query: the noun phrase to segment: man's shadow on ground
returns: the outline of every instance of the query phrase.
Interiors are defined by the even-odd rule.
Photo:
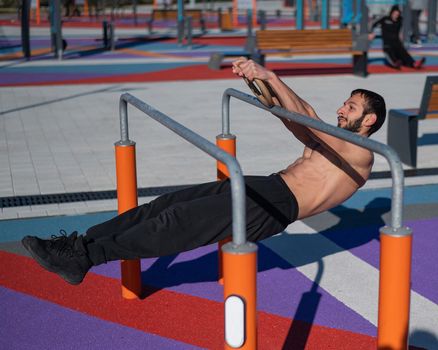
[[[371,201],[361,210],[338,206],[330,211],[332,221],[334,215],[337,222],[331,226],[315,234],[291,234],[284,232],[269,239],[269,246],[283,247],[298,253],[293,265],[282,258],[264,244],[259,244],[258,257],[258,272],[275,268],[290,269],[311,263],[318,263],[317,274],[309,291],[304,290],[294,315],[291,315],[292,322],[283,345],[283,350],[296,349],[305,349],[319,305],[322,295],[318,290],[320,281],[324,272],[324,266],[323,257],[366,244],[374,240],[379,240],[379,229],[386,225],[387,215],[391,208],[391,202],[389,198],[376,198]],[[211,282],[217,281],[217,250],[192,260],[171,264],[176,259],[177,255],[162,257],[156,260],[148,270],[142,272],[142,279],[144,287],[144,298],[164,288],[188,283]],[[427,331],[417,330],[410,335],[410,340],[419,343],[438,344],[436,337]],[[318,232],[317,226],[323,226],[318,216],[304,222]],[[321,235],[336,244],[321,244]],[[409,346],[411,350],[420,348]],[[327,213],[322,219],[328,219]]]
[[[386,198],[376,198],[366,205],[363,211],[342,206],[337,207],[330,212],[340,219],[337,223],[317,234],[289,234],[285,232],[273,237],[269,238],[270,242],[269,246],[280,246],[292,249],[297,252],[302,252],[294,261],[294,266],[283,259],[261,242],[258,253],[258,272],[276,268],[289,269],[315,262],[322,261],[322,257],[363,245],[372,240],[379,239],[379,228],[385,225],[382,216],[390,210],[390,200]],[[144,291],[144,298],[162,288],[176,286],[181,284],[217,281],[218,262],[216,250],[192,260],[173,263],[178,255],[173,255],[159,258],[146,270],[142,272],[142,281],[144,285],[155,286]],[[321,240],[320,234],[336,243],[325,246],[320,244]]]

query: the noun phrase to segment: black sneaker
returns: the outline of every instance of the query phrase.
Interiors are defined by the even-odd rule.
[[[92,264],[88,257],[81,237],[78,237],[78,233],[74,232],[68,236],[65,231],[61,230],[61,236],[52,235],[51,239],[46,240],[33,236],[25,236],[22,240],[23,246],[28,250],[31,255],[42,267],[51,272],[56,273],[66,281],[71,284],[75,285],[81,283],[87,272],[91,268]]]

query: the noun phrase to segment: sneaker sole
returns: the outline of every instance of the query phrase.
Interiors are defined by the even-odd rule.
[[[77,285],[81,283],[83,279],[83,278],[78,279],[76,278],[72,278],[69,276],[63,273],[56,270],[52,265],[48,263],[44,260],[37,254],[34,252],[31,246],[28,241],[24,237],[22,240],[22,244],[26,250],[30,253],[32,258],[42,267],[48,271],[56,274],[71,285]]]

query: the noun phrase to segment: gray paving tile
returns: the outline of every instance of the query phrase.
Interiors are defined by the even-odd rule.
[[[6,220],[17,219],[18,217],[18,212],[11,212],[7,213],[1,212],[0,215],[0,220]]]
[[[39,189],[37,185],[31,186],[33,185],[29,186],[20,185],[16,186],[14,184],[13,191],[13,195],[16,196],[20,196],[31,195],[39,192]]]
[[[14,196],[14,192],[12,186],[10,188],[6,188],[0,187],[0,197],[9,197]]]
[[[47,210],[47,215],[50,216],[68,215],[77,215],[77,213],[74,208],[62,208],[64,209],[51,210]]]
[[[66,190],[65,186],[61,183],[41,184],[42,183],[39,184],[40,194],[53,194],[64,193],[67,191]]]
[[[31,210],[29,211],[19,211],[17,214],[18,218],[28,218],[39,217],[48,216],[47,211],[43,210]]]
[[[92,210],[100,210],[98,209],[105,210],[109,209],[113,210],[117,210],[117,199],[112,199],[110,200],[99,200],[89,201],[85,202],[85,205]]]

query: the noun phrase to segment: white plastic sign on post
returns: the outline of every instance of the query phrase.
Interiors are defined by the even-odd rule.
[[[225,337],[226,343],[230,346],[234,348],[240,348],[244,344],[245,340],[245,306],[244,302],[239,296],[231,295],[226,299],[225,304]]]

